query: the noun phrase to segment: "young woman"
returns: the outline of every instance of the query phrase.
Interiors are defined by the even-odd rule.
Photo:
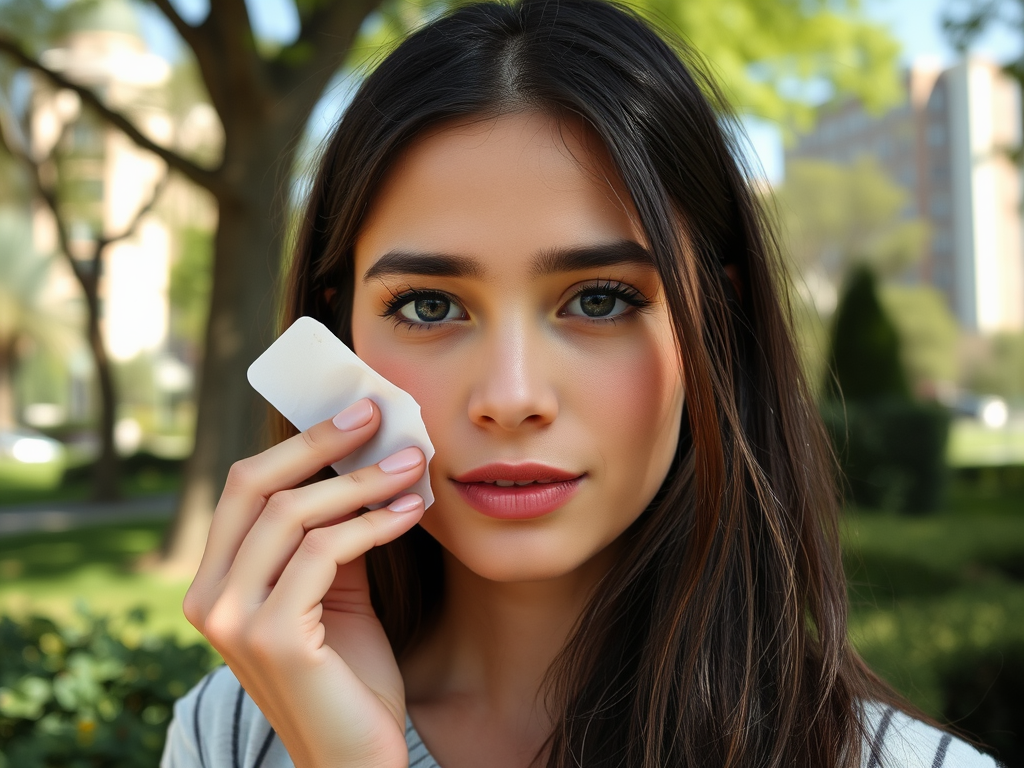
[[[489,767],[992,766],[975,749],[910,716],[894,694],[863,665],[847,642],[845,588],[836,533],[834,467],[790,339],[775,247],[722,124],[726,110],[710,81],[631,13],[598,0],[526,0],[467,6],[413,34],[366,80],[334,133],[315,182],[292,268],[284,325],[305,314],[326,323],[373,368],[417,398],[437,453],[428,467],[415,447],[349,475],[305,481],[374,435],[383,415],[368,400],[233,467],[184,612],[228,662],[177,704],[163,767]],[[370,513],[362,508],[403,492],[428,470],[436,501],[428,511],[414,493]]]

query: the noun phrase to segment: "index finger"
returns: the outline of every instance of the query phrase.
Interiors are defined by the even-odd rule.
[[[343,458],[368,440],[379,428],[381,418],[379,409],[370,399],[361,399],[335,416],[258,454],[235,463],[230,470],[208,534],[207,543],[196,580],[212,569],[218,580],[226,573],[242,542],[272,494],[297,485],[321,469]]]

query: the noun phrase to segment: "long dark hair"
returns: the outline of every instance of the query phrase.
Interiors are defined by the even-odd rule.
[[[790,332],[776,243],[741,169],[726,121],[726,104],[685,45],[668,42],[628,9],[597,0],[526,0],[512,4],[489,2],[464,7],[410,35],[363,83],[330,140],[314,183],[292,263],[283,323],[311,314],[350,344],[354,241],[376,189],[397,155],[423,129],[447,119],[534,110],[581,119],[602,139],[629,190],[662,280],[682,361],[686,399],[676,457],[659,493],[623,537],[623,555],[596,590],[549,675],[547,695],[555,724],[545,750],[549,767],[774,766],[859,766],[861,729],[858,707],[862,700],[896,701],[893,693],[864,666],[848,644],[846,594],[837,531],[838,505],[830,449],[800,370]],[[420,528],[371,554],[368,561],[374,604],[398,657],[415,644],[437,614],[444,590],[440,546]]]

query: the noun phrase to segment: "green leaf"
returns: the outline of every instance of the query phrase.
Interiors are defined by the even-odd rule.
[[[34,676],[26,676],[13,686],[8,688],[0,688],[0,715],[13,718],[22,718],[32,720],[38,719],[42,714],[46,705],[51,699],[53,695],[51,684],[45,679]]]

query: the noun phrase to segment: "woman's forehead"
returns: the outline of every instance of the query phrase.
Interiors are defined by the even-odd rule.
[[[503,265],[510,260],[535,262],[543,253],[632,241],[642,245],[645,240],[630,199],[600,140],[579,122],[564,122],[537,111],[455,122],[435,128],[414,141],[392,166],[364,220],[355,248],[357,275],[362,275],[382,256],[392,252],[453,254]]]

